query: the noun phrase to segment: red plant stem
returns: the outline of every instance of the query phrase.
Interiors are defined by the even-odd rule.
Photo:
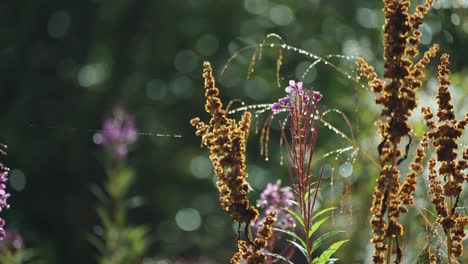
[[[312,177],[311,170],[312,160],[315,150],[315,146],[318,134],[318,129],[321,117],[316,115],[317,111],[317,102],[310,98],[308,102],[304,103],[302,95],[296,95],[294,107],[289,108],[288,116],[289,124],[288,130],[290,135],[289,141],[284,128],[280,123],[282,136],[288,155],[287,161],[288,169],[291,185],[296,191],[297,198],[300,212],[304,222],[304,229],[306,236],[306,249],[310,260],[312,260],[312,244],[309,237],[311,226],[312,211],[315,205],[322,175],[324,168],[323,166],[318,179],[315,193],[312,199]]]

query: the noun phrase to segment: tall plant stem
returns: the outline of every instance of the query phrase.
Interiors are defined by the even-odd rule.
[[[387,249],[386,264],[390,264],[391,263],[391,259],[393,248],[393,237],[389,236],[389,241]],[[392,142],[393,146],[393,153],[396,153],[398,150],[398,146],[397,141],[394,141]],[[396,155],[392,155],[392,167],[396,167]],[[392,201],[389,200],[392,198],[392,195],[389,195],[389,197],[386,202],[387,202],[387,209],[388,211],[388,204],[391,204]],[[387,216],[389,222],[389,224],[391,220],[389,215],[387,210]],[[387,188],[389,188],[388,183],[390,182],[388,178],[387,180]]]
[[[446,232],[447,251],[448,258],[447,259],[447,263],[450,264],[453,262],[451,260],[452,250],[451,231],[449,227]],[[452,217],[453,198],[453,196],[450,196],[449,199],[449,206],[448,211],[450,220]],[[449,173],[448,178],[449,183],[451,180],[451,176]]]
[[[393,249],[393,241],[392,237],[389,237],[389,243],[387,249],[386,264],[390,264],[391,260],[391,257]]]

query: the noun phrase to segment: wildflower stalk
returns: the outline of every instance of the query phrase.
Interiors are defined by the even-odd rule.
[[[438,108],[437,112],[438,122],[432,121],[433,115],[431,108],[423,108],[424,118],[429,129],[427,134],[428,138],[432,139],[432,144],[436,151],[437,162],[441,165],[436,171],[436,158],[432,157],[429,161],[429,194],[433,194],[432,202],[437,212],[437,217],[436,222],[442,226],[446,235],[447,257],[447,263],[454,263],[453,257],[460,257],[463,253],[463,246],[462,241],[465,236],[464,228],[468,223],[468,216],[461,216],[456,210],[456,201],[454,202],[455,197],[459,198],[463,189],[463,184],[466,180],[466,174],[464,171],[468,166],[468,148],[465,148],[461,157],[457,159],[458,155],[456,150],[459,146],[458,141],[462,136],[465,128],[468,122],[468,114],[461,120],[456,120],[451,99],[451,95],[449,89],[450,82],[449,77],[450,72],[449,67],[449,55],[444,53],[441,57],[441,62],[438,68],[438,79],[440,84],[438,89],[437,102]],[[440,179],[445,179],[444,185]]]
[[[209,62],[204,62],[203,77],[205,81],[204,87],[206,100],[205,109],[212,117],[207,125],[197,117],[189,121],[196,129],[196,135],[202,137],[202,143],[210,150],[210,157],[217,180],[216,184],[219,192],[219,201],[222,208],[231,216],[232,220],[239,223],[237,242],[238,251],[232,257],[230,263],[234,264],[241,263],[253,264],[262,263],[268,258],[264,251],[272,235],[273,225],[276,221],[277,210],[273,210],[268,215],[254,238],[249,225],[256,220],[259,214],[257,209],[251,205],[247,197],[249,186],[246,180],[248,175],[245,171],[246,167],[245,160],[246,144],[250,126],[251,112],[245,112],[239,122],[227,116],[227,111],[219,97],[219,90],[216,86],[216,81],[213,75],[213,71]],[[240,223],[245,223],[245,240],[241,239],[240,228]]]
[[[287,154],[287,167],[291,185],[296,194],[296,198],[302,219],[305,235],[305,249],[307,253],[306,257],[308,262],[312,264],[313,244],[310,238],[312,230],[312,213],[316,201],[322,173],[317,178],[317,182],[313,183],[312,164],[312,160],[315,150],[316,143],[321,116],[318,112],[318,103],[322,97],[319,92],[302,90],[302,82],[290,81],[290,85],[286,89],[288,96],[279,100],[279,101],[271,106],[274,111],[278,111],[282,108],[286,109],[288,122],[287,127],[281,126],[282,141],[284,142]]]
[[[450,264],[452,263],[451,258],[452,254],[452,250],[451,233],[451,228],[447,228],[446,242],[448,259],[448,264]],[[449,198],[449,208],[453,208],[453,198],[451,195]],[[453,210],[449,210],[449,218],[452,218],[452,214],[451,211]],[[451,174],[447,175],[449,183],[451,180],[451,176],[449,175]]]
[[[102,234],[94,235],[89,236],[89,240],[99,251],[98,263],[103,264],[133,264],[140,263],[143,252],[147,244],[147,238],[148,228],[142,225],[138,226],[130,226],[127,220],[127,216],[129,207],[128,191],[132,184],[134,179],[134,172],[127,164],[128,147],[137,140],[137,134],[134,117],[129,114],[121,107],[116,107],[113,112],[113,117],[105,119],[102,130],[94,137],[96,143],[104,146],[106,151],[106,161],[105,165],[107,177],[102,191],[97,187],[95,191],[103,204],[96,209],[102,223]]]
[[[3,209],[8,209],[10,206],[6,200],[10,197],[10,193],[6,193],[6,185],[7,183],[10,170],[9,168],[0,163],[0,213],[1,211],[2,213]],[[0,241],[4,239],[6,236],[6,232],[4,229],[5,224],[5,220],[4,219],[0,217]],[[6,155],[8,147],[4,144],[0,144],[0,154],[2,155]]]
[[[376,125],[382,140],[378,147],[381,171],[374,190],[371,211],[372,216],[371,223],[373,236],[371,241],[374,245],[373,263],[390,263],[394,246],[398,252],[395,260],[398,264],[401,260],[400,250],[398,246],[398,239],[404,235],[404,228],[399,222],[399,215],[408,212],[407,205],[413,205],[413,195],[415,191],[417,175],[422,171],[420,164],[424,155],[422,151],[424,144],[418,150],[416,162],[411,165],[412,172],[404,177],[404,182],[400,184],[401,174],[398,166],[406,157],[409,144],[403,149],[401,145],[403,137],[411,138],[410,133],[412,129],[408,121],[413,111],[417,106],[416,90],[422,86],[423,70],[430,61],[430,58],[435,56],[440,46],[435,45],[423,54],[422,59],[414,60],[417,55],[422,33],[419,29],[433,1],[426,0],[423,4],[416,6],[414,13],[409,11],[411,4],[411,0],[383,0],[384,6],[383,11],[385,16],[384,33],[384,58],[385,62],[383,78],[378,77],[373,67],[369,65],[362,58],[358,58],[356,62],[367,79],[372,91],[378,94],[375,103],[382,105],[381,120],[377,121]]]

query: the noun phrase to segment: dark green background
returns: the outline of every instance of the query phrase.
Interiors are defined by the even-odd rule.
[[[145,201],[143,206],[130,212],[131,223],[148,224],[152,230],[152,243],[146,254],[153,259],[183,257],[198,259],[201,255],[224,264],[234,251],[234,233],[230,219],[219,208],[211,174],[206,178],[193,177],[194,157],[206,162],[207,150],[199,147],[200,143],[188,121],[195,116],[208,117],[203,111],[203,81],[201,77],[201,65],[204,60],[211,61],[217,77],[222,66],[236,50],[250,44],[260,43],[268,33],[278,33],[288,43],[319,55],[339,54],[364,56],[381,71],[382,66],[381,27],[383,20],[380,1],[261,0],[230,1],[210,0],[142,0],[22,1],[0,1],[0,141],[9,145],[8,157],[1,159],[12,168],[23,172],[28,182],[22,192],[12,190],[11,209],[2,213],[9,229],[19,230],[26,240],[26,246],[39,248],[48,263],[93,263],[96,252],[86,241],[86,236],[98,222],[94,209],[98,203],[88,188],[93,183],[102,184],[105,176],[100,161],[102,150],[92,142],[92,135],[115,104],[120,103],[136,116],[139,130],[144,133],[132,150],[128,163],[137,170],[137,179],[131,192],[142,196]],[[360,263],[369,256],[368,241],[370,234],[367,217],[376,170],[359,154],[351,181],[352,198],[342,198],[341,190],[351,183],[337,179],[333,192],[325,186],[321,198],[323,204],[343,205],[344,214],[336,214],[336,225],[323,228],[345,229],[352,240],[338,255],[346,263]],[[305,83],[324,93],[324,108],[338,108],[348,114],[363,149],[375,157],[375,130],[372,124],[378,114],[378,108],[372,106],[370,94],[330,67],[319,65],[311,82]],[[451,53],[452,69],[460,74],[453,77],[460,114],[466,113],[467,72],[466,47],[468,40],[468,17],[466,9],[433,9],[427,17],[432,38],[426,38],[427,43],[440,42],[442,51]],[[248,60],[254,50],[248,50],[233,62],[219,82],[224,101],[239,98],[249,104],[273,102],[284,93],[276,86],[274,61],[278,49],[265,49],[265,55],[250,80],[246,80]],[[269,182],[278,179],[288,182],[285,167],[279,165],[278,130],[274,128],[270,145],[271,158],[268,163],[259,154],[259,135],[252,133],[249,143],[248,163],[252,185],[257,191],[252,198]],[[297,73],[311,60],[294,52],[285,52],[282,72],[282,87],[291,79],[299,79]],[[175,215],[181,208],[195,208],[202,216],[201,226],[197,231],[183,232],[174,222]],[[317,156],[348,144],[324,128],[319,137]],[[352,61],[332,59],[340,68],[350,72],[354,69]],[[325,163],[336,168],[347,159],[345,155],[337,160],[329,158]],[[433,82],[427,86],[422,101],[434,97]],[[341,129],[346,129],[341,119],[330,116],[329,120]],[[158,137],[155,133],[180,134],[182,138]],[[427,74],[433,76],[435,63]],[[360,103],[356,113],[356,97]]]

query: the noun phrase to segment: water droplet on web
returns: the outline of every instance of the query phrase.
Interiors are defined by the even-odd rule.
[[[352,176],[351,175],[353,171],[353,165],[351,163],[347,162],[346,162],[342,164],[341,164],[339,168],[339,173],[342,177],[346,178],[350,176]]]

